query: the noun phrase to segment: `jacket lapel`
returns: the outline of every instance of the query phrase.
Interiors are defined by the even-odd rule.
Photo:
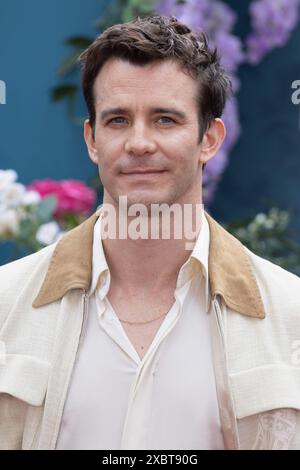
[[[227,306],[233,310],[245,315],[260,318],[265,318],[264,306],[257,282],[251,265],[251,261],[243,245],[212,218],[206,212],[205,214],[210,226],[210,234],[209,273],[211,291],[214,296],[218,294],[222,296]]]
[[[244,315],[259,318],[265,318],[265,313],[262,298],[252,268],[250,259],[243,245],[234,237],[225,230],[210,216],[205,212],[210,228],[209,277],[212,296],[221,295],[227,306],[233,310]],[[70,289],[81,289],[88,290],[91,281],[92,263],[93,229],[100,212],[98,211],[77,227],[66,234],[58,243],[51,258],[48,270],[40,290],[33,303],[33,307],[39,307],[61,299]]]

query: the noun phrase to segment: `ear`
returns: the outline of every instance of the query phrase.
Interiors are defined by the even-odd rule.
[[[97,150],[95,146],[95,142],[94,140],[92,128],[88,119],[84,121],[84,137],[87,147],[90,159],[96,164],[98,164],[98,157]]]
[[[201,147],[199,160],[202,164],[206,164],[218,151],[222,144],[226,135],[226,129],[223,121],[219,118],[215,118],[215,119],[211,121],[209,127],[204,134],[200,147]]]

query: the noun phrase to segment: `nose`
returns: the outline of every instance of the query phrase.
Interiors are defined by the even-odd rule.
[[[156,151],[156,144],[154,139],[151,134],[151,130],[147,129],[143,123],[137,123],[131,127],[128,132],[127,138],[125,144],[125,152],[132,155],[139,156],[143,156],[148,153],[151,154]]]

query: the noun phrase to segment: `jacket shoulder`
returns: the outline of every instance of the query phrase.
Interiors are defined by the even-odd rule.
[[[47,261],[48,258],[51,257],[56,245],[56,242],[42,249],[35,253],[25,256],[14,261],[8,263],[4,265],[0,266],[0,280],[1,278],[0,290],[6,278],[13,276],[14,279],[19,276],[22,276],[32,270],[36,266],[43,262]]]
[[[268,260],[257,255],[245,247],[246,250],[251,261],[251,263],[255,271],[256,276],[258,276],[268,285],[273,286],[280,289],[286,290],[290,290],[294,288],[300,288],[300,277],[292,273],[278,265]]]
[[[234,311],[229,311],[226,320],[226,336],[228,367],[236,415],[240,423],[247,423],[247,435],[245,439],[249,439],[249,426],[255,422],[255,415],[261,420],[262,413],[268,413],[263,419],[265,423],[270,419],[270,410],[294,408],[300,409],[299,390],[300,376],[299,372],[300,356],[299,340],[300,336],[300,278],[277,265],[257,255],[245,247],[252,272],[255,278],[263,301],[265,312],[265,318],[256,318],[239,315]],[[255,445],[254,439],[251,448]],[[257,421],[255,426],[260,426]]]
[[[0,266],[0,326],[2,325],[14,302],[18,297],[24,288],[33,288],[37,282],[42,282],[43,278],[46,273],[48,267],[57,242],[44,248],[37,252],[14,261],[4,265]]]
[[[261,257],[255,254],[246,248],[254,275],[258,284],[266,309],[266,313],[280,310],[285,312],[285,317],[299,321],[300,315],[300,278],[294,274],[268,260]]]

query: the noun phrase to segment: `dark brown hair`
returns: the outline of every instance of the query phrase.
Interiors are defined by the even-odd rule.
[[[79,62],[82,66],[83,73],[82,78],[82,87],[89,114],[89,119],[94,135],[95,121],[95,110],[93,88],[94,82],[99,72],[106,61],[111,58],[120,58],[126,60],[135,65],[145,65],[151,62],[167,59],[177,60],[182,65],[182,70],[186,72],[199,83],[198,103],[199,111],[199,142],[201,142],[205,131],[213,119],[222,115],[226,100],[231,88],[230,79],[220,65],[217,49],[209,50],[208,41],[205,33],[193,33],[189,27],[179,21],[173,16],[152,15],[142,18],[138,17],[134,20],[127,23],[114,25],[108,28],[101,34],[94,41],[79,57]]]

